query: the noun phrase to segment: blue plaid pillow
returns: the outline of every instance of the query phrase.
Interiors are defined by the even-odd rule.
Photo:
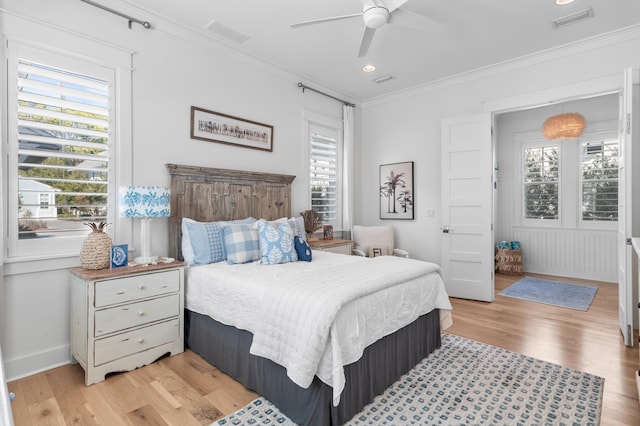
[[[191,245],[193,249],[193,258],[191,264],[200,265],[219,262],[225,259],[224,245],[222,238],[222,227],[216,222],[201,223],[201,222],[190,221],[185,223],[188,232]]]
[[[199,222],[189,218],[183,218],[182,223],[182,255],[185,262],[190,265],[211,263],[221,261],[226,259],[226,255],[224,252],[224,246],[222,230],[224,226],[230,223],[239,224],[253,224],[257,220],[249,216],[249,218],[231,221]],[[196,252],[199,254],[199,262],[195,262]],[[222,246],[222,254],[221,256],[217,242]],[[210,248],[210,241],[213,241],[213,248]],[[215,223],[218,227],[207,226]],[[217,230],[217,235],[212,234]],[[211,251],[211,253],[206,252]]]
[[[297,261],[298,258],[294,243],[294,233],[288,222],[270,223],[265,220],[258,220],[258,228],[261,264],[276,264]]]
[[[258,231],[248,224],[229,224],[224,227],[223,232],[224,245],[228,263],[233,264],[245,263],[255,261],[260,259]]]

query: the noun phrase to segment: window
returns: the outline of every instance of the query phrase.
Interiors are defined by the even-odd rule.
[[[40,209],[48,209],[50,204],[50,199],[49,194],[39,194],[39,199]]]
[[[310,150],[310,199],[311,209],[321,214],[323,224],[333,225],[336,230],[340,229],[342,224],[341,208],[342,204],[341,195],[342,191],[340,182],[341,172],[341,151],[342,147],[341,132],[339,128],[308,122],[308,134]]]
[[[581,162],[581,207],[583,221],[617,221],[618,215],[618,139],[613,139],[595,142],[585,142],[581,144],[582,151]]]
[[[8,162],[8,239],[9,257],[72,253],[77,253],[81,242],[89,230],[84,224],[89,221],[113,222],[107,219],[110,213],[108,200],[113,187],[111,168],[113,130],[112,103],[115,78],[114,70],[12,42],[9,49],[8,76],[9,151]]]
[[[524,219],[557,220],[559,217],[559,145],[539,146],[525,147],[523,151],[523,171]]]

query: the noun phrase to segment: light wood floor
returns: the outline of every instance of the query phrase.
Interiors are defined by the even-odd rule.
[[[188,350],[183,354],[164,359],[131,372],[111,376],[105,381],[89,387],[84,386],[83,371],[78,365],[62,367],[9,383],[9,389],[16,394],[13,407],[16,426],[39,425],[205,425],[243,406],[256,396]],[[599,289],[594,302],[588,312],[579,311],[522,301],[497,295],[502,290],[519,278],[499,275],[496,280],[496,302],[488,303],[452,299],[454,323],[449,332],[575,369],[605,377],[602,425],[640,425],[640,411],[635,382],[635,374],[639,367],[638,347],[628,349],[622,344],[617,325],[617,286],[613,284],[563,279],[567,281],[597,285]]]

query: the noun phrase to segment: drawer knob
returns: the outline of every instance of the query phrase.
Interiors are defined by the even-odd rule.
[[[139,290],[145,290],[146,286],[144,284],[140,284],[139,286]]]
[[[144,316],[145,314],[145,312],[143,311],[139,311],[138,314],[140,316]]]
[[[139,338],[138,341],[138,343],[143,343],[144,342],[144,338]]]

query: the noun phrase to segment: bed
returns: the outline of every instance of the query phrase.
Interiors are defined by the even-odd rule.
[[[450,306],[437,264],[388,256],[370,259],[324,252],[313,252],[313,261],[264,265],[254,261],[239,265],[223,261],[186,267],[185,336],[186,345],[213,365],[272,402],[295,423],[302,425],[336,425],[345,423],[376,396],[440,345],[440,331],[450,324]],[[201,223],[231,221],[252,217],[264,219],[261,223],[277,224],[276,219],[291,217],[290,192],[294,176],[167,164],[171,180],[170,256],[183,259],[183,219],[187,218]],[[311,332],[299,327],[303,323],[311,323]]]

